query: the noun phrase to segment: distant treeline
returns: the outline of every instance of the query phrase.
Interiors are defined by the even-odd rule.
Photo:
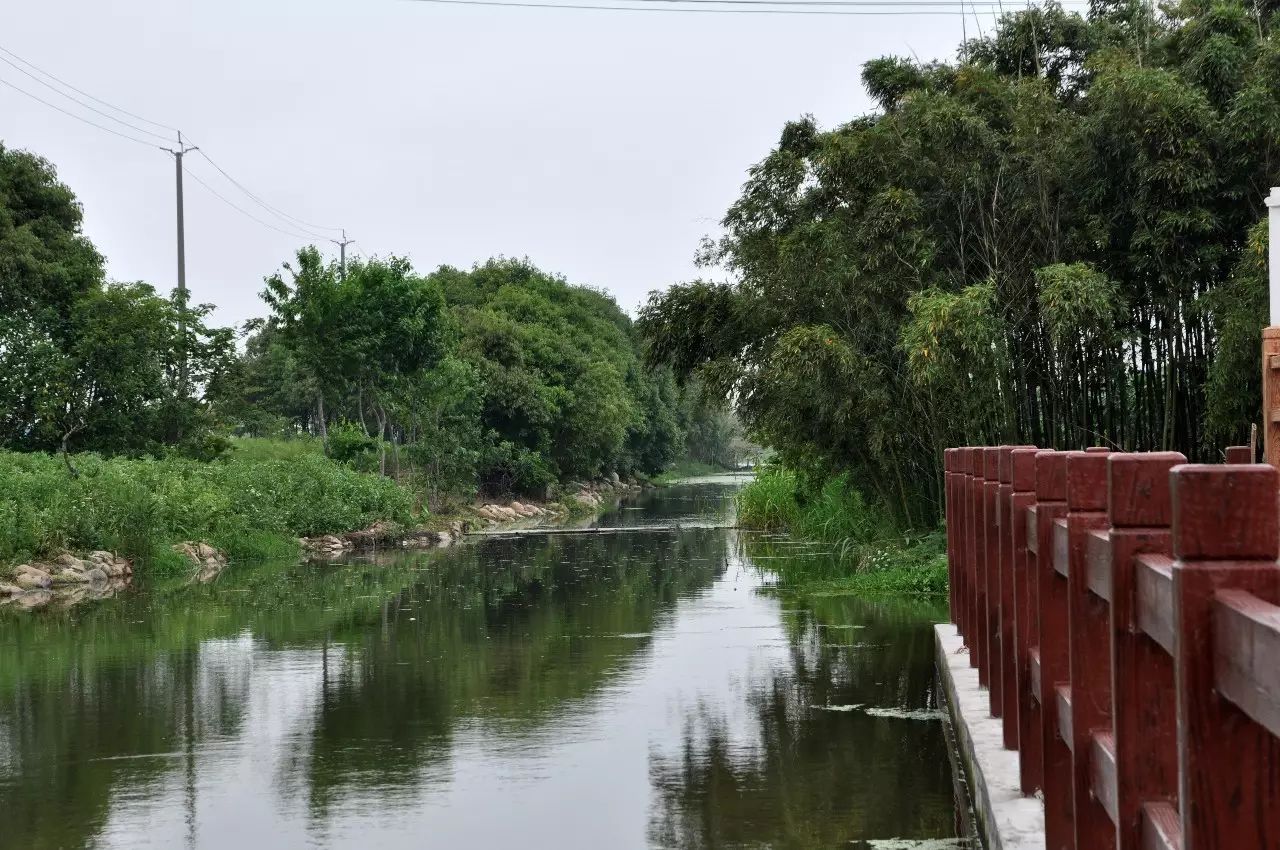
[[[107,283],[103,258],[81,231],[82,209],[46,160],[0,145],[0,450],[62,451],[69,475],[78,475],[74,452],[135,456],[179,455],[210,461],[226,453],[232,436],[320,438],[331,458],[421,485],[431,506],[478,489],[539,494],[561,481],[612,474],[657,473],[681,458],[728,465],[736,460],[738,428],[722,402],[709,401],[696,383],[678,386],[668,367],[649,368],[639,358],[632,323],[607,294],[540,271],[524,261],[496,259],[466,271],[445,267],[424,276],[399,257],[355,260],[343,272],[313,248],[302,249],[262,290],[267,316],[246,326],[241,347],[235,330],[210,325],[211,305],[190,305],[145,283]]]
[[[724,217],[725,237],[706,248],[705,260],[731,269],[735,283],[692,282],[653,296],[639,323],[650,344],[651,361],[699,378],[736,402],[744,423],[795,469],[817,482],[841,473],[904,525],[928,525],[939,519],[941,451],[952,445],[1015,443],[1070,448],[1099,444],[1134,450],[1179,449],[1194,458],[1214,458],[1222,445],[1243,440],[1259,415],[1258,335],[1266,323],[1264,197],[1280,176],[1280,38],[1270,30],[1277,3],[1187,2],[1159,7],[1137,2],[1095,2],[1085,17],[1052,4],[1006,14],[987,36],[964,44],[957,64],[882,58],[866,63],[862,79],[878,110],[825,131],[807,117],[785,126],[778,147],[752,169],[742,195]]]

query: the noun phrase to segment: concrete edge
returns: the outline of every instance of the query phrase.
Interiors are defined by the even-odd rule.
[[[1002,722],[990,716],[988,692],[979,685],[977,670],[969,666],[969,655],[953,624],[937,624],[935,628],[938,668],[959,751],[959,757],[966,773],[979,832],[989,850],[1045,850],[1043,805],[1040,799],[1021,795],[1018,754],[1004,748]]]

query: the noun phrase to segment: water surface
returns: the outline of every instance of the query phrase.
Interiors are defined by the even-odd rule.
[[[775,559],[816,557],[817,547],[734,532],[729,498],[737,483],[712,481],[639,494],[600,520],[620,533],[491,537],[449,550],[392,555],[326,566],[287,564],[234,567],[209,588],[144,590],[88,609],[0,615],[0,847],[29,848],[572,848],[957,848],[957,801],[935,689],[930,623],[944,614],[936,603],[831,598],[805,605],[768,586]]]

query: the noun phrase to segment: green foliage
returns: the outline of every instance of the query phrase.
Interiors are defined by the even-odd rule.
[[[760,471],[754,481],[745,487],[737,496],[738,523],[743,527],[763,531],[774,532],[791,530],[798,522],[800,515],[798,500],[799,485],[795,474],[779,467]]]
[[[289,439],[271,439],[255,437],[236,437],[231,440],[230,451],[234,458],[248,462],[253,461],[286,461],[306,457],[323,455],[323,446],[318,439],[305,436],[300,436]]]
[[[406,383],[407,390],[399,401],[411,438],[406,450],[417,468],[420,482],[432,510],[439,510],[450,496],[469,496],[476,487],[477,468],[481,455],[482,437],[480,415],[482,403],[482,387],[477,369],[471,364],[451,355],[446,357],[432,370],[421,372]]]
[[[216,454],[216,446],[206,438],[213,419],[199,392],[228,367],[234,355],[231,331],[206,326],[209,305],[191,306],[163,296],[144,283],[104,285],[103,261],[81,232],[82,213],[69,188],[58,182],[52,166],[40,158],[0,146],[0,447],[28,450],[87,448],[110,452],[161,454],[171,447],[196,456]]]
[[[67,321],[78,300],[99,290],[103,277],[103,259],[81,231],[83,214],[70,188],[58,181],[54,167],[48,161],[27,152],[9,149],[0,143],[0,316],[22,315],[64,338],[62,323]]]
[[[1261,393],[1261,370],[1259,362],[1259,328],[1268,325],[1267,228],[1263,222],[1250,230],[1247,248],[1228,279],[1205,297],[1205,305],[1212,319],[1218,342],[1217,353],[1209,368],[1206,389],[1207,400],[1206,429],[1208,434],[1226,444],[1248,443],[1251,424],[1258,422]]]
[[[328,455],[336,461],[359,467],[363,466],[360,461],[367,461],[373,458],[379,448],[379,441],[367,434],[362,426],[348,422],[339,422],[328,429]]]
[[[626,379],[637,363],[630,336],[630,322],[611,299],[589,288],[572,286],[521,261],[491,260],[468,273],[446,268],[435,273],[456,320],[461,357],[473,364],[485,388],[481,418],[483,432],[492,435],[489,448],[483,453],[479,479],[485,487],[520,486],[563,477],[592,477],[611,471],[630,472],[625,466],[628,435],[646,426],[643,411]],[[519,459],[526,453],[541,455],[541,462],[532,465]]]
[[[231,330],[207,326],[211,305],[194,306],[160,295],[148,284],[103,284],[103,261],[81,232],[81,210],[44,160],[0,147],[0,449],[62,451],[69,476],[78,475],[72,452],[216,460],[228,452],[269,461],[291,437],[316,438],[332,458],[351,467],[414,483],[429,508],[469,498],[478,490],[540,494],[557,482],[616,474],[656,474],[682,456],[725,456],[736,433],[721,406],[681,390],[669,369],[645,369],[637,353],[631,321],[608,295],[541,271],[525,261],[494,259],[465,272],[446,267],[423,277],[402,257],[354,260],[344,269],[309,246],[267,279],[261,295],[270,315],[246,323],[244,353],[237,354]],[[309,463],[309,448],[295,457]]]
[[[664,487],[679,483],[686,479],[717,475],[726,472],[726,468],[719,465],[689,460],[675,463],[672,467],[650,479],[649,483],[659,487]]]
[[[1053,5],[1006,13],[993,32],[965,44],[955,65],[886,58],[867,63],[863,81],[881,111],[823,131],[809,117],[786,124],[772,153],[751,169],[742,193],[723,218],[724,237],[700,256],[733,272],[733,284],[691,282],[653,296],[638,320],[650,360],[733,401],[750,435],[775,448],[786,465],[816,482],[844,474],[900,528],[928,527],[940,519],[941,450],[954,445],[1025,443],[1067,449],[1102,443],[1132,450],[1177,449],[1195,459],[1217,458],[1220,441],[1242,439],[1259,408],[1257,337],[1263,318],[1257,249],[1245,237],[1262,216],[1264,195],[1280,178],[1280,57],[1268,13],[1231,1],[1186,3],[1157,12],[1137,4],[1095,4],[1087,16]]]
[[[216,387],[217,408],[238,434],[272,436],[302,433],[320,436],[334,459],[413,482],[433,511],[471,497],[476,492],[542,494],[556,482],[617,474],[656,474],[683,455],[718,453],[724,458],[738,435],[722,404],[678,387],[670,369],[646,369],[637,354],[631,322],[608,295],[546,273],[523,261],[493,259],[466,272],[447,267],[420,278],[404,260],[353,262],[342,279],[337,267],[309,248],[268,281],[263,295],[273,314],[253,327],[242,358],[224,373]]]
[[[0,452],[0,561],[15,562],[66,550],[110,549],[145,560],[168,543],[204,539],[238,557],[255,557],[296,551],[295,537],[362,529],[380,520],[406,523],[412,520],[412,495],[389,479],[356,472],[312,452],[280,460],[233,458],[211,463],[176,458],[135,460],[86,454],[74,457],[80,476],[69,477],[60,460],[45,454]]]
[[[1120,309],[1118,286],[1083,263],[1065,264],[1060,263],[1036,270],[1034,274],[1039,287],[1039,306],[1047,330],[1055,345],[1111,343]]]
[[[780,559],[776,568],[780,582],[808,594],[870,593],[916,594],[946,593],[948,579],[945,551],[945,537],[941,532],[899,533],[886,512],[869,505],[845,475],[834,477],[815,487],[804,484],[803,477],[783,468],[767,468],[738,494],[738,523],[744,528],[774,532],[789,532],[801,538],[832,544],[832,551],[827,556],[798,559]]]

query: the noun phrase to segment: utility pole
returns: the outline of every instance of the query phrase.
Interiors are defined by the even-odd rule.
[[[188,146],[183,142],[181,131],[178,135],[178,149],[165,149],[174,156],[176,169],[176,201],[177,247],[179,310],[178,316],[179,328],[179,398],[186,398],[188,379],[188,361],[186,324],[188,295],[186,284],[185,259],[185,237],[183,187],[183,158],[186,153],[198,150],[198,147]]]
[[[346,238],[345,229],[342,229],[342,240],[329,240],[340,247],[340,279],[345,281],[346,261],[346,245],[353,244],[356,240]]]

